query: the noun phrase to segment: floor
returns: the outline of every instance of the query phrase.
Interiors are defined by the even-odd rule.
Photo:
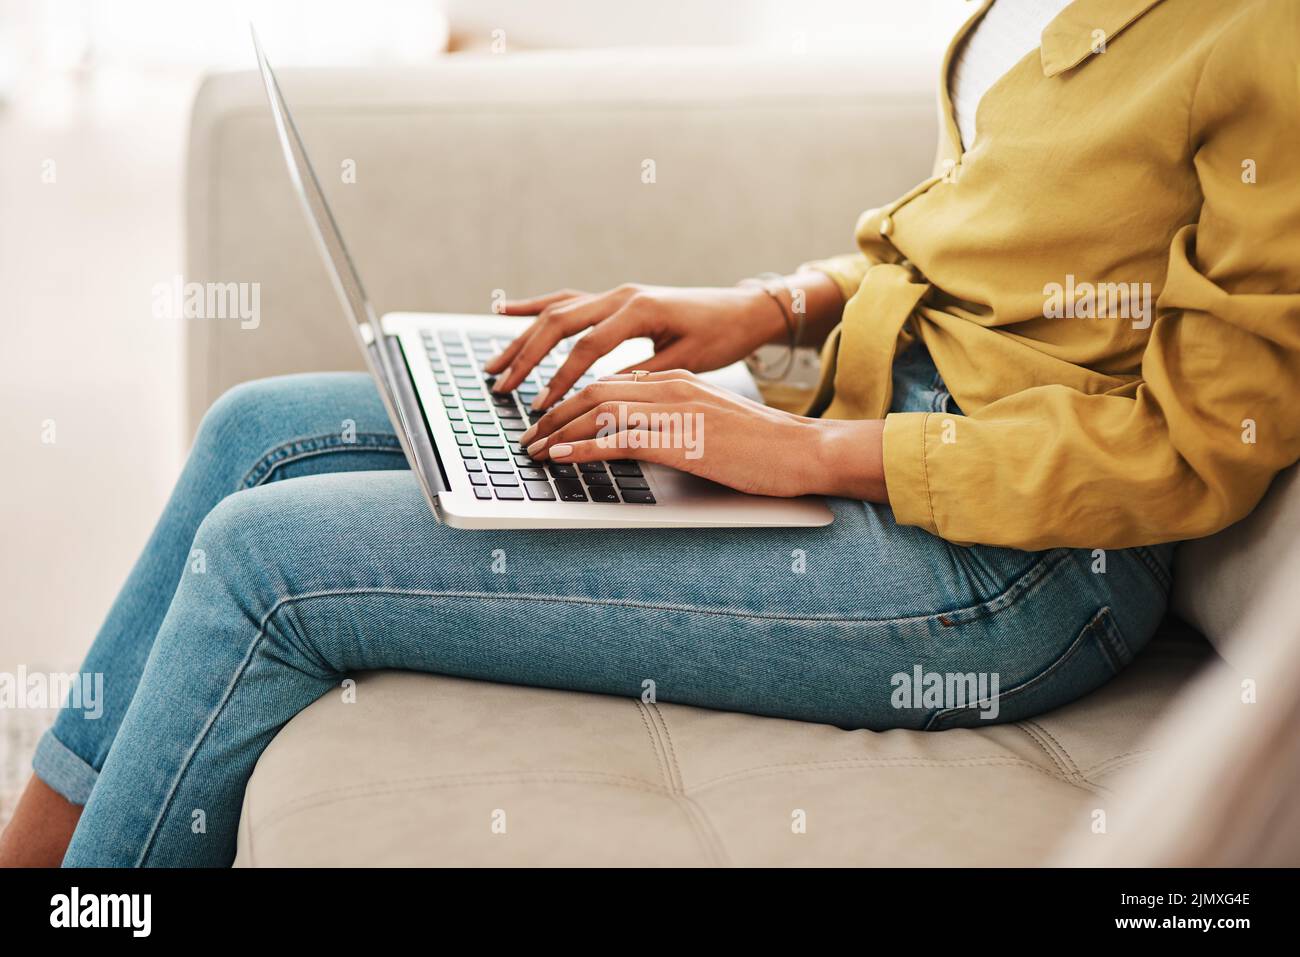
[[[182,271],[182,157],[193,77],[174,73],[112,80],[112,90],[96,80],[64,77],[21,84],[0,110],[0,286],[5,292],[0,309],[0,439],[6,452],[0,488],[0,580],[4,581],[0,673],[74,670],[145,539],[180,466],[182,451],[182,328],[151,316],[151,287]],[[53,711],[4,708],[0,710],[0,825],[6,819],[16,789],[26,776],[31,747]]]

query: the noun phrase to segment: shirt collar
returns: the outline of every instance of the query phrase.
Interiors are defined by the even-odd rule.
[[[1078,66],[1095,52],[1099,52],[1103,43],[1108,44],[1125,29],[1158,4],[1162,0],[1073,0],[1045,29],[1041,37],[1041,61],[1045,76],[1051,77]]]

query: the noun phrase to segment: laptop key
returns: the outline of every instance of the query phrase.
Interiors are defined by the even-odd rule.
[[[484,486],[488,484],[488,478],[486,474],[482,472],[470,472],[469,477],[472,485],[479,486]]]
[[[472,425],[471,429],[474,434],[478,436],[500,436],[500,428],[494,423],[477,423]]]
[[[587,496],[581,483],[575,479],[557,478],[555,484],[559,499],[568,502],[587,501]]]
[[[505,449],[504,440],[498,436],[494,435],[476,435],[478,445],[482,448],[496,448]]]
[[[593,462],[586,462],[578,463],[579,470],[584,473],[592,473],[605,474],[605,468],[603,462],[595,461]]]
[[[460,434],[465,434],[470,432],[470,427],[468,423],[462,420],[453,420],[450,421],[450,425],[453,432]]]
[[[523,485],[528,495],[529,499],[537,501],[554,501],[556,496],[548,481],[525,481]]]
[[[649,487],[648,483],[643,477],[636,477],[620,476],[616,478],[616,482],[619,488],[625,490],[647,490]]]
[[[525,497],[523,490],[517,487],[498,487],[494,489],[497,499],[504,500],[521,500]]]
[[[534,480],[547,481],[547,476],[545,470],[538,468],[523,467],[519,469],[519,475],[526,480]]]
[[[613,480],[608,474],[602,473],[597,474],[585,474],[582,476],[586,483],[590,487],[595,486],[608,487],[612,486]]]
[[[639,464],[632,460],[616,460],[609,463],[611,473],[616,476],[641,476],[642,474]]]
[[[465,468],[469,472],[481,472],[484,470],[484,466],[482,462],[476,459],[474,460],[467,460],[463,463]]]
[[[495,418],[491,412],[483,411],[474,411],[467,414],[469,422],[477,424],[482,423],[495,424]]]
[[[615,503],[619,502],[618,493],[610,486],[589,486],[587,490],[593,502],[606,503]]]
[[[459,433],[455,435],[457,443],[462,446],[469,446],[473,445],[473,437],[467,433]]]
[[[470,447],[460,447],[460,453],[464,459],[476,459],[479,457],[479,453],[477,449]]]
[[[578,473],[572,464],[551,462],[548,466],[550,473],[557,478],[576,478]]]
[[[506,474],[493,473],[489,476],[492,486],[519,486],[519,481],[513,472]]]
[[[458,408],[450,408],[445,410],[449,420],[456,421],[461,421],[465,419],[465,415],[464,411]]]
[[[510,461],[510,456],[504,449],[496,448],[485,448],[481,450],[482,458],[486,461]]]
[[[622,493],[624,502],[635,504],[657,504],[652,492],[640,490],[626,490]]]
[[[513,463],[506,461],[492,461],[487,463],[487,471],[491,473],[508,474],[515,474],[515,468]]]

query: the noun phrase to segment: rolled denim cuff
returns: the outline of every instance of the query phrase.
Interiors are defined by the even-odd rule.
[[[33,769],[37,777],[48,786],[74,805],[85,806],[98,777],[98,772],[56,737],[52,730],[47,730],[38,743],[33,759]]]

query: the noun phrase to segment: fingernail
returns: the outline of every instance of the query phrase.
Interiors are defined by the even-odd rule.
[[[539,411],[545,407],[550,396],[551,391],[549,388],[537,396],[531,405],[531,409],[535,411]]]
[[[573,446],[568,444],[560,444],[551,448],[549,453],[552,459],[563,458],[568,457],[573,451]]]
[[[520,442],[526,444],[533,438],[537,431],[537,425],[531,425],[520,437]]]
[[[545,439],[541,439],[527,446],[528,455],[533,457],[545,447]]]
[[[504,391],[504,383],[509,379],[512,368],[508,367],[498,374],[492,387],[493,393],[499,393]]]

